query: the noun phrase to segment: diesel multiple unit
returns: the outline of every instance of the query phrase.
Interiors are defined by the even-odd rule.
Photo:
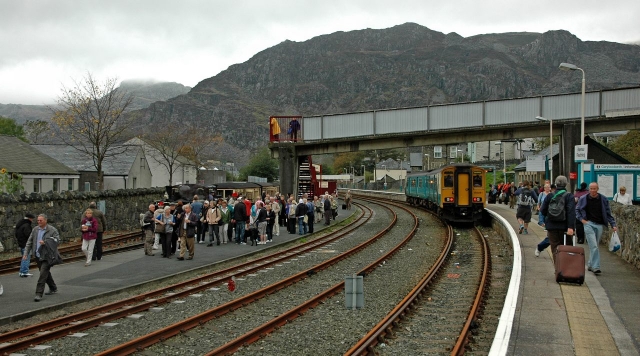
[[[406,192],[407,202],[413,205],[423,206],[435,212],[444,219],[451,222],[468,222],[473,223],[478,222],[482,219],[486,201],[485,184],[485,170],[481,167],[470,164],[459,163],[438,168],[430,171],[413,173],[408,175]]]

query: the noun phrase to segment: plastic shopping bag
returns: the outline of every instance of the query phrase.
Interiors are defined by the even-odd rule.
[[[614,252],[618,251],[620,249],[621,245],[621,244],[617,231],[614,231],[612,234],[611,239],[609,243],[609,251]]]

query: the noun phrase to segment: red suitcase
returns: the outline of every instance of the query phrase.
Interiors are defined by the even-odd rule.
[[[556,282],[576,283],[580,285],[584,284],[585,274],[585,256],[584,249],[581,247],[575,246],[575,238],[572,237],[573,245],[574,246],[566,245],[567,237],[565,233],[564,240],[565,245],[561,245],[557,246],[557,250],[555,252],[555,268]]]

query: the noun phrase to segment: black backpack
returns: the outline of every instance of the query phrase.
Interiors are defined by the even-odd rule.
[[[564,190],[560,190],[552,197],[549,203],[547,214],[546,218],[554,222],[562,222],[566,220],[566,208],[565,206],[566,202],[564,198],[566,194],[569,194]]]

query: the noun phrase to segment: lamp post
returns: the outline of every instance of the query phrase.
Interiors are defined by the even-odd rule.
[[[386,176],[387,176],[386,172],[387,170],[386,165],[382,165],[382,167],[383,167],[385,171],[384,179],[384,183],[383,187],[385,191],[386,190],[387,184]]]
[[[562,63],[558,66],[560,70],[568,71],[572,71],[579,70],[582,72],[582,81],[581,102],[581,145],[584,145],[585,127],[585,74],[584,70],[571,63]],[[584,181],[583,173],[584,174],[582,163],[580,163],[580,168],[579,183]]]
[[[507,181],[506,172],[506,153],[504,149],[503,148],[503,142],[501,141],[499,141],[494,144],[498,145],[499,143],[500,147],[501,152],[502,150],[503,160],[503,178],[505,181],[505,182]]]
[[[552,161],[553,155],[553,149],[552,136],[553,138],[552,131],[552,119],[548,119],[540,116],[536,116],[536,119],[542,121],[548,121],[550,126],[550,141],[549,152],[550,150],[549,157],[549,168],[550,176],[549,180],[553,183],[553,159]]]
[[[355,183],[355,169],[352,165],[351,168],[350,166],[352,174],[351,176],[352,184],[352,188],[356,188],[354,187]]]
[[[363,178],[363,188],[366,189],[366,176],[365,165],[361,165]]]
[[[425,170],[423,166],[423,171],[428,170],[430,170],[430,154],[427,153],[423,155],[426,157],[427,157],[427,165]]]

